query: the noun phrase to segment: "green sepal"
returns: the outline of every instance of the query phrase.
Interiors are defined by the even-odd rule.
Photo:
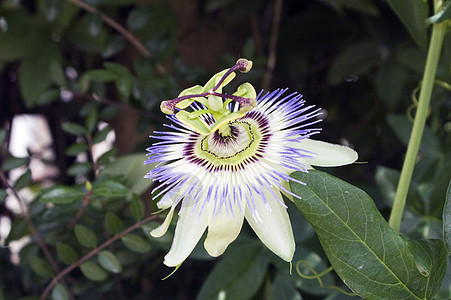
[[[195,118],[194,119],[190,117],[190,113],[182,110],[176,114],[177,119],[181,122],[194,130],[200,134],[205,135],[209,135],[210,131],[208,124],[200,118],[199,117]]]
[[[211,127],[210,132],[212,132],[216,131],[220,127],[226,123],[230,122],[243,117],[244,116],[246,112],[244,111],[237,111],[239,112],[234,112],[224,116],[221,118]]]
[[[184,90],[177,96],[180,97],[192,94],[198,94],[202,93],[202,86],[198,85],[191,87]],[[177,103],[175,106],[180,109],[184,109],[191,105],[194,101],[199,100],[199,98],[203,98],[204,97],[200,97],[198,98],[191,98],[183,100]]]

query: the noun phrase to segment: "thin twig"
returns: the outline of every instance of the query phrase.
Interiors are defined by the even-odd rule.
[[[151,52],[132,34],[128,30],[113,19],[108,16],[101,11],[94,7],[80,0],[66,0],[69,2],[93,14],[96,14],[100,16],[102,20],[118,32],[125,38],[143,55],[148,58],[150,58],[153,56]],[[156,66],[159,74],[166,74],[166,69],[162,65],[157,63]]]
[[[74,228],[78,221],[85,212],[88,206],[91,201],[91,196],[92,192],[88,192],[84,197],[82,206],[74,217],[71,221],[68,226],[68,230],[70,230],[70,231]]]
[[[60,272],[58,266],[52,256],[47,246],[38,232],[32,221],[27,209],[25,202],[19,195],[12,185],[9,183],[5,173],[0,169],[0,179],[8,189],[10,189],[13,195],[16,199],[19,205],[21,210],[22,216],[26,222],[31,231],[34,238],[43,252],[47,260],[50,264],[54,272],[57,274]],[[71,299],[75,299],[69,289],[62,278],[56,281],[55,284],[59,281],[64,285]]]
[[[54,285],[66,275],[86,261],[117,240],[129,233],[140,227],[144,224],[159,217],[156,215],[151,215],[146,218],[136,223],[130,227],[119,233],[114,236],[102,244],[98,247],[94,249],[76,262],[69,266],[61,272],[55,276],[46,288],[42,294],[40,298],[42,300],[46,298],[49,294]]]
[[[274,11],[272,27],[269,45],[269,52],[267,66],[265,74],[262,83],[262,87],[264,90],[268,90],[270,82],[273,76],[273,72],[275,68],[277,52],[277,44],[281,18],[282,12],[283,0],[275,0],[275,4]]]

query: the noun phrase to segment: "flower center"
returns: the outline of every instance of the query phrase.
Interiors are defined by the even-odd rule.
[[[236,121],[230,127],[230,135],[223,135],[217,131],[204,138],[201,143],[201,150],[206,152],[214,156],[218,159],[229,159],[238,155],[248,149],[254,141],[254,136],[251,130],[250,124],[246,122],[240,122]]]

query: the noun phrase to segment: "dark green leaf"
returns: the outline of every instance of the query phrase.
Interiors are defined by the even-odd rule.
[[[77,261],[78,257],[78,255],[76,251],[70,246],[64,243],[60,242],[58,242],[56,246],[57,253],[59,260],[65,264],[70,265]]]
[[[61,67],[61,63],[57,60],[53,60],[50,65],[50,76],[53,82],[59,86],[61,87],[65,87],[66,85],[66,81],[62,66]]]
[[[427,36],[427,25],[425,21],[428,16],[429,12],[428,5],[426,1],[420,0],[413,0],[409,1],[399,0],[386,0],[391,7],[395,12],[403,23],[414,40],[421,49],[426,49],[428,37]]]
[[[68,122],[67,122],[61,125],[64,131],[73,135],[84,135],[86,132],[86,128],[76,123]]]
[[[132,76],[129,70],[124,66],[120,64],[111,62],[105,62],[104,65],[106,69],[115,73],[121,76],[122,77],[126,77],[131,78]]]
[[[19,177],[16,181],[14,185],[15,190],[19,190],[31,184],[32,175],[30,169],[27,169],[27,171]]]
[[[118,74],[109,70],[97,69],[99,70],[92,70],[85,73],[84,75],[88,78],[93,81],[102,82],[110,82],[115,80],[119,78]]]
[[[105,221],[106,227],[109,233],[114,235],[119,233],[122,230],[123,226],[122,220],[114,213],[112,212],[107,212],[105,217]]]
[[[272,286],[272,299],[285,300],[302,300],[301,296],[295,287],[290,280],[283,276],[278,275],[275,279]]]
[[[122,241],[127,248],[135,252],[142,253],[146,253],[150,251],[151,247],[148,241],[145,240],[139,236],[135,234],[128,234],[120,238]]]
[[[5,141],[7,137],[7,131],[5,129],[1,128],[0,129],[0,146],[1,144],[2,146]]]
[[[404,90],[407,78],[407,71],[401,64],[394,62],[390,60],[379,67],[378,72],[376,78],[376,85],[379,93],[384,101],[386,106],[388,107],[389,111],[393,111],[395,109],[401,98],[403,90]]]
[[[93,138],[93,142],[94,144],[99,143],[105,140],[106,137],[111,130],[111,127],[108,126],[104,128],[96,133]]]
[[[68,300],[69,298],[68,292],[67,292],[65,287],[61,284],[56,284],[52,290],[51,296],[52,300]]]
[[[29,260],[30,266],[33,271],[40,276],[45,277],[49,277],[49,278],[53,276],[53,271],[51,267],[48,262],[36,256],[33,256],[29,258]]]
[[[130,205],[130,212],[134,219],[135,218],[137,221],[141,220],[144,215],[144,209],[145,209],[143,201],[138,195],[134,194],[133,193],[132,199]]]
[[[141,6],[136,8],[132,11],[130,13],[128,16],[127,23],[128,28],[132,31],[135,31],[144,28],[148,22],[151,16],[151,11],[150,7],[146,6]]]
[[[22,60],[19,72],[19,81],[21,93],[28,108],[29,107],[33,107],[36,103],[38,96],[45,92],[50,86],[52,82],[50,71],[50,67],[49,67],[54,60],[55,59],[48,56],[50,55],[43,55],[38,58],[36,57],[30,57]]]
[[[8,194],[5,189],[0,189],[0,204],[4,202],[4,201],[8,195]]]
[[[107,279],[108,275],[98,264],[91,262],[86,262],[80,265],[80,269],[84,276],[90,280],[93,281],[103,281]]]
[[[451,182],[450,180],[448,187],[446,195],[445,203],[443,211],[443,229],[445,246],[446,246],[448,253],[448,255],[451,255]]]
[[[106,197],[122,197],[126,196],[129,192],[128,188],[122,184],[118,182],[110,180],[108,180],[100,183],[98,186],[94,187],[93,192],[96,195]]]
[[[15,218],[17,219],[14,219],[11,225],[11,229],[5,243],[8,244],[12,241],[18,240],[25,236],[30,234],[30,231],[27,224],[24,219],[20,218]]]
[[[295,200],[296,205],[315,229],[323,247],[335,271],[352,290],[361,297],[370,299],[383,298],[389,295],[393,299],[431,299],[440,285],[446,269],[443,242],[437,240],[417,242],[423,250],[411,252],[412,248],[396,231],[391,228],[381,215],[368,195],[359,189],[339,179],[319,171],[313,170],[308,173],[295,172],[291,175],[307,185],[290,182],[292,192],[298,195],[302,198]],[[425,269],[429,276],[424,275]],[[421,266],[421,272],[417,266]]]
[[[387,116],[388,122],[393,131],[394,131],[400,140],[407,146],[409,141],[410,135],[413,125],[413,123],[407,119],[406,115],[399,115],[391,114]],[[422,139],[420,147],[420,151],[425,152],[432,156],[436,156],[439,152],[439,142],[434,133],[427,125],[424,130]]]
[[[451,1],[446,1],[446,2],[443,6],[442,10],[438,13],[427,19],[432,23],[440,23],[451,18]]]
[[[91,108],[88,113],[85,121],[85,125],[88,131],[88,132],[92,132],[95,128],[98,120],[97,111],[95,107]]]
[[[66,149],[65,153],[69,156],[76,156],[81,153],[85,152],[89,150],[89,148],[87,144],[83,142],[79,143],[77,143],[73,144]]]
[[[109,58],[117,54],[124,49],[124,48],[126,44],[125,39],[121,36],[109,36],[102,51],[102,57],[105,58]]]
[[[119,261],[115,255],[111,252],[106,250],[102,250],[98,255],[98,261],[101,266],[108,271],[114,273],[119,273],[122,271],[122,267]]]
[[[27,157],[22,157],[22,158],[10,156],[6,158],[2,165],[2,170],[6,172],[7,172],[13,169],[17,168],[21,166],[28,165],[29,161],[29,158]]]
[[[113,148],[107,151],[100,156],[97,160],[97,164],[101,165],[105,165],[112,162],[114,155],[116,155],[117,151],[117,148],[113,147]]]
[[[97,245],[97,238],[94,232],[86,226],[78,224],[74,227],[74,231],[76,238],[81,245],[88,248],[95,248]]]
[[[348,76],[359,76],[364,74],[376,65],[381,58],[380,55],[379,45],[372,41],[364,41],[359,43],[350,45],[338,56],[331,66],[328,76],[328,81],[333,85],[337,85],[343,82]]]
[[[123,97],[127,98],[130,96],[132,85],[132,81],[130,78],[124,77],[120,77],[120,78],[116,80],[116,87],[120,93]]]
[[[71,166],[68,168],[67,173],[68,175],[73,176],[86,174],[90,172],[93,168],[93,167],[91,163],[83,162],[85,163],[75,163]]]
[[[219,299],[221,294],[227,295],[227,299],[232,299],[236,300],[243,299],[251,299],[259,289],[265,276],[268,262],[262,247],[259,243],[254,242],[250,243],[243,243],[232,249],[228,249],[228,255],[218,262],[213,270],[208,277],[196,299],[198,300],[211,299]]]
[[[84,195],[84,192],[72,187],[57,185],[44,190],[41,193],[40,201],[46,203],[62,204],[66,204],[74,202],[81,199]]]
[[[35,102],[38,105],[47,105],[59,99],[61,92],[60,94],[60,90],[51,88],[52,89],[49,89],[39,95]]]
[[[99,118],[103,120],[108,120],[113,118],[117,116],[121,111],[122,110],[118,107],[112,106],[107,106],[101,110],[99,114]]]

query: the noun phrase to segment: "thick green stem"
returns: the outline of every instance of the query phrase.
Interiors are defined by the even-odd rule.
[[[446,29],[446,25],[443,23],[439,24],[434,24],[432,30],[432,34],[427,57],[425,69],[422,82],[418,106],[408,146],[407,151],[398,185],[394,202],[389,221],[390,226],[396,230],[399,231],[404,208],[413,171],[426,121],[434,83],[436,72],[445,33]]]

